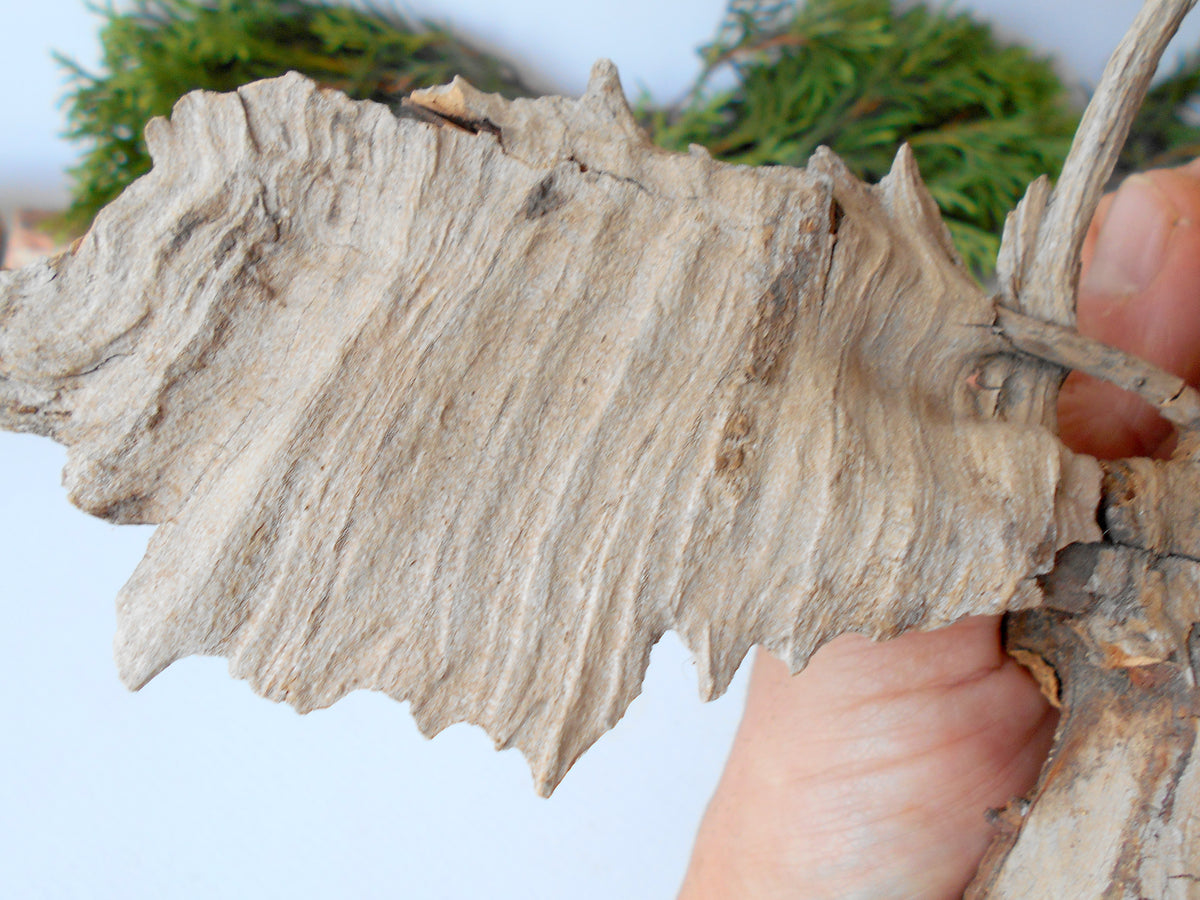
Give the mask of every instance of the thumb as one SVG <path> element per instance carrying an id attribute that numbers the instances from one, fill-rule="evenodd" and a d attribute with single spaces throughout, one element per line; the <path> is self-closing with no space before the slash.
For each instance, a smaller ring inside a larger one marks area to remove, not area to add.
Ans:
<path id="1" fill-rule="evenodd" d="M 1085 334 L 1150 361 L 1194 383 L 1200 379 L 1200 160 L 1179 169 L 1159 170 L 1128 177 L 1116 194 L 1103 199 L 1085 243 L 1078 302 L 1078 329 Z M 1077 373 L 1070 374 L 1059 397 L 1059 422 L 1063 440 L 1073 449 L 1103 458 L 1162 453 L 1169 448 L 1173 430 L 1149 405 L 1130 394 Z"/>

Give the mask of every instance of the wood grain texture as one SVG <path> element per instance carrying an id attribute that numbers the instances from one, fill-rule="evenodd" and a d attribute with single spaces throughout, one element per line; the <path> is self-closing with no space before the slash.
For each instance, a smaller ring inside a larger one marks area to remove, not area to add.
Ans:
<path id="1" fill-rule="evenodd" d="M 1054 749 L 1031 800 L 1020 800 L 996 817 L 1001 832 L 966 897 L 999 900 L 1034 897 L 1186 899 L 1200 893 L 1200 760 L 1195 753 L 1200 699 L 1197 683 L 1200 564 L 1190 559 L 1157 556 L 1140 549 L 1106 545 L 1070 547 L 1050 578 L 1048 607 L 1015 616 L 1008 629 L 1011 648 L 1046 661 L 1051 687 L 1064 711 Z"/>
<path id="2" fill-rule="evenodd" d="M 742 168 L 654 149 L 633 121 L 611 64 L 598 63 L 585 97 L 509 102 L 461 83 L 417 95 L 402 118 L 289 75 L 223 95 L 193 93 L 147 130 L 155 168 L 105 211 L 74 252 L 0 276 L 0 426 L 48 435 L 70 447 L 65 482 L 75 504 L 110 521 L 159 523 L 145 558 L 119 596 L 116 653 L 122 679 L 135 688 L 186 654 L 219 654 L 261 694 L 309 711 L 362 687 L 404 699 L 427 734 L 466 719 L 529 757 L 539 791 L 548 792 L 637 695 L 653 643 L 674 628 L 695 654 L 703 696 L 722 693 L 750 645 L 763 643 L 798 669 L 821 642 L 849 630 L 881 637 L 1035 603 L 1059 548 L 1095 538 L 1100 471 L 1027 417 L 998 415 L 989 365 L 1026 366 L 992 330 L 993 304 L 962 268 L 907 148 L 879 186 L 861 185 L 824 149 L 805 170 Z"/>
<path id="3" fill-rule="evenodd" d="M 1023 269 L 1019 311 L 1062 324 L 1073 324 L 1083 243 L 1094 214 L 1164 52 L 1185 17 L 1195 5 L 1196 0 L 1146 0 L 1122 40 L 1114 50 L 1079 125 L 1055 189 L 1037 218 L 1038 237 L 1019 264 Z"/>

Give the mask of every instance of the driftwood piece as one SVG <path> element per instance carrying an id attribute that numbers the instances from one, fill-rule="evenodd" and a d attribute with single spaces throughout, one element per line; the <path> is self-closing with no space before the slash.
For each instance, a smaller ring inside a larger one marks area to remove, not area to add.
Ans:
<path id="1" fill-rule="evenodd" d="M 879 186 L 860 185 L 827 150 L 805 170 L 751 170 L 653 149 L 635 125 L 610 64 L 598 64 L 584 98 L 507 102 L 461 83 L 416 95 L 404 118 L 289 76 L 224 95 L 191 95 L 148 131 L 156 168 L 112 205 L 73 252 L 0 276 L 0 427 L 48 435 L 70 447 L 66 481 L 76 504 L 114 521 L 160 523 L 146 557 L 118 599 L 117 664 L 134 688 L 184 654 L 220 654 L 261 693 L 310 710 L 363 686 L 407 700 L 427 733 L 466 718 L 529 756 L 539 789 L 550 791 L 576 757 L 620 716 L 638 690 L 652 643 L 673 627 L 696 654 L 705 695 L 722 691 L 750 644 L 762 643 L 799 668 L 819 643 L 848 630 L 884 637 L 975 613 L 1029 608 L 1010 617 L 1009 644 L 1066 713 L 1036 793 L 994 813 L 999 833 L 969 896 L 1196 896 L 1200 775 L 1194 763 L 1200 663 L 1200 476 L 1195 393 L 1171 377 L 1070 334 L 1081 237 L 1161 49 L 1194 0 L 1152 0 L 1113 59 L 1057 188 L 1037 181 L 1009 220 L 999 264 L 1000 296 L 987 298 L 963 270 L 906 149 Z M 1183 429 L 1176 459 L 1099 464 L 1066 451 L 1053 435 L 1055 399 L 1065 364 L 1141 389 Z"/>
<path id="2" fill-rule="evenodd" d="M 799 668 L 820 643 L 847 630 L 881 636 L 1037 603 L 1037 582 L 1063 545 L 1095 538 L 1100 468 L 1066 451 L 1047 430 L 993 417 L 980 367 L 1011 350 L 992 330 L 993 305 L 962 268 L 906 148 L 879 187 L 862 186 L 825 150 L 805 170 L 740 168 L 654 149 L 633 121 L 611 65 L 600 63 L 582 100 L 505 101 L 457 83 L 419 96 L 407 120 L 289 76 L 224 95 L 192 94 L 147 131 L 156 168 L 105 211 L 74 253 L 0 277 L 0 425 L 49 435 L 70 447 L 66 481 L 75 504 L 115 522 L 161 522 L 145 559 L 118 598 L 117 660 L 123 679 L 135 688 L 184 654 L 220 654 L 262 694 L 311 710 L 362 687 L 404 698 L 427 733 L 465 719 L 529 756 L 539 788 L 547 792 L 637 694 L 653 642 L 673 627 L 696 655 L 705 696 L 722 692 L 750 645 L 761 642 Z"/>
<path id="3" fill-rule="evenodd" d="M 1053 195 L 1043 205 L 1035 200 L 1028 211 L 1037 210 L 1036 238 L 1028 243 L 1029 254 L 1014 260 L 1019 276 L 1010 268 L 1007 281 L 1016 277 L 1021 310 L 1044 320 L 1066 324 L 1074 321 L 1075 299 L 1084 240 L 1104 188 L 1112 174 L 1130 128 L 1167 46 L 1196 0 L 1145 0 L 1127 33 L 1113 53 L 1081 121 Z M 1034 194 L 1041 194 L 1044 187 L 1034 187 Z M 1002 251 L 1001 260 L 1007 262 L 1008 254 Z"/>
<path id="4" fill-rule="evenodd" d="M 1024 197 L 1007 219 L 996 266 L 1001 305 L 1042 322 L 1073 326 L 1082 248 L 1090 222 L 1165 48 L 1197 0 L 1146 0 L 1128 31 L 1112 55 L 1082 119 L 1054 191 L 1045 175 L 1031 184 Z M 1056 406 L 1058 391 L 1066 372 L 1062 364 L 1078 364 L 1078 360 L 1055 359 L 1056 366 L 1026 366 L 1016 372 L 1001 359 L 988 374 L 989 382 L 1005 385 L 996 398 L 999 415 L 1013 415 L 1057 429 Z M 1111 373 L 1092 371 L 1095 376 L 1111 378 Z M 1061 341 L 1060 335 L 1046 335 L 1051 341 Z"/>

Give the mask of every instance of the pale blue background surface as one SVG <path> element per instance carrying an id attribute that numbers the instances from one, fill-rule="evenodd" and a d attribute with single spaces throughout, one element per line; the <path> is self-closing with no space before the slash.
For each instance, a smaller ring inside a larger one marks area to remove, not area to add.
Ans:
<path id="1" fill-rule="evenodd" d="M 684 868 L 695 825 L 717 777 L 740 710 L 743 676 L 717 704 L 699 704 L 691 662 L 672 635 L 656 650 L 644 693 L 621 724 L 584 757 L 549 802 L 535 797 L 524 762 L 514 752 L 496 754 L 478 729 L 458 725 L 430 743 L 418 734 L 402 705 L 362 693 L 306 718 L 256 697 L 215 659 L 179 662 L 136 696 L 119 685 L 110 656 L 114 595 L 140 558 L 149 529 L 111 527 L 70 508 L 59 485 L 62 450 L 41 438 L 0 434 L 0 814 L 0 896 L 7 898 L 221 898 L 398 897 L 413 898 L 652 898 L 672 896 Z M 645 0 L 587 4 L 429 0 L 409 7 L 453 22 L 521 61 L 539 87 L 577 94 L 595 57 L 614 57 L 631 94 L 644 85 L 664 100 L 678 96 L 696 70 L 695 47 L 710 36 L 724 4 L 713 0 Z M 62 172 L 75 151 L 54 137 L 63 125 L 55 105 L 62 81 L 48 54 L 55 47 L 89 64 L 96 59 L 95 20 L 77 0 L 6 3 L 0 22 L 0 81 L 4 97 L 0 133 L 0 205 L 62 199 Z M 1072 77 L 1090 83 L 1136 10 L 1136 0 L 983 0 L 965 5 L 992 13 L 1003 30 L 1061 54 Z"/>

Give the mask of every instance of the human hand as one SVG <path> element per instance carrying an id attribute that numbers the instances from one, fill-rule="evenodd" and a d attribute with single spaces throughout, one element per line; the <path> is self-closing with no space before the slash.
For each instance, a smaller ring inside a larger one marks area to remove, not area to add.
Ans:
<path id="1" fill-rule="evenodd" d="M 784 664 L 762 651 L 755 660 L 744 717 L 724 773 L 700 829 L 680 900 L 807 898 L 958 898 L 972 877 L 993 834 L 983 813 L 1031 790 L 1051 745 L 1057 717 L 1026 672 L 1002 651 L 997 617 L 974 617 L 934 632 L 909 634 L 880 644 L 850 634 L 823 646 L 800 675 L 791 677 Z M 1079 331 L 1150 360 L 1196 383 L 1200 378 L 1200 160 L 1186 167 L 1134 176 L 1100 205 L 1084 248 L 1078 314 Z M 1103 457 L 1162 454 L 1172 446 L 1170 427 L 1139 399 L 1072 373 L 1060 394 L 1059 414 L 1062 439 L 1075 450 Z"/>

